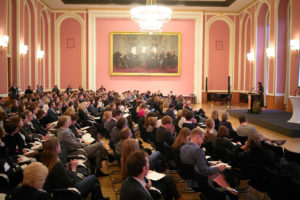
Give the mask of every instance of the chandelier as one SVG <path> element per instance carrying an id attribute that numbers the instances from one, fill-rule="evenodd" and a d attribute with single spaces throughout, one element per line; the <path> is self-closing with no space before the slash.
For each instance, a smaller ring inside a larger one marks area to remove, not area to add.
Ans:
<path id="1" fill-rule="evenodd" d="M 130 11 L 131 15 L 131 19 L 135 22 L 139 24 L 141 33 L 142 32 L 148 32 L 151 34 L 154 32 L 160 32 L 162 29 L 163 24 L 167 22 L 171 19 L 172 10 L 169 8 L 164 6 L 160 6 L 156 5 L 156 0 L 147 0 L 146 2 L 146 6 L 141 6 L 134 8 L 133 7 Z"/>

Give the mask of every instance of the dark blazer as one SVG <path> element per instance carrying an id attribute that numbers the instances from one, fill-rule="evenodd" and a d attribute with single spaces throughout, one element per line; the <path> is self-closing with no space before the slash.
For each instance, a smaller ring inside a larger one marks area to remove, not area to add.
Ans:
<path id="1" fill-rule="evenodd" d="M 165 113 L 165 114 L 170 116 L 170 118 L 171 116 L 174 121 L 176 118 L 176 116 L 173 110 L 169 109 L 167 109 Z"/>
<path id="2" fill-rule="evenodd" d="M 183 128 L 186 127 L 190 129 L 191 130 L 192 130 L 197 127 L 197 125 L 190 123 L 183 123 L 182 126 Z"/>
<path id="3" fill-rule="evenodd" d="M 219 137 L 214 141 L 214 145 L 220 148 L 224 149 L 224 151 L 227 149 L 232 150 L 234 151 L 238 149 L 239 146 L 237 144 L 237 146 L 232 143 L 228 138 L 224 137 Z"/>
<path id="4" fill-rule="evenodd" d="M 122 186 L 120 194 L 120 200 L 152 200 L 152 198 L 149 192 L 146 191 L 146 188 L 143 188 L 143 187 L 138 181 L 131 177 L 127 177 L 123 183 Z"/>
<path id="5" fill-rule="evenodd" d="M 34 119 L 30 122 L 32 122 L 34 130 L 37 134 L 40 134 L 44 136 L 47 134 L 47 131 L 42 127 L 40 123 L 37 119 Z"/>
<path id="6" fill-rule="evenodd" d="M 35 188 L 29 186 L 23 185 L 21 187 L 17 187 L 13 190 L 11 194 L 12 200 L 50 200 L 50 196 L 47 192 L 35 189 Z"/>
<path id="7" fill-rule="evenodd" d="M 33 94 L 33 90 L 29 89 L 26 89 L 25 93 L 26 95 L 31 94 Z"/>
<path id="8" fill-rule="evenodd" d="M 105 127 L 107 131 L 108 135 L 109 134 L 113 127 L 116 126 L 117 122 L 116 120 L 112 119 L 108 122 L 107 121 L 106 127 Z"/>
<path id="9" fill-rule="evenodd" d="M 170 131 L 165 128 L 161 126 L 158 128 L 157 129 L 155 135 L 155 141 L 160 143 L 164 143 L 166 142 L 170 147 L 174 143 L 175 139 L 173 135 Z"/>
<path id="10" fill-rule="evenodd" d="M 230 133 L 229 138 L 233 138 L 237 139 L 237 135 L 235 131 L 232 126 L 231 122 L 230 122 L 223 120 L 221 121 L 219 126 L 226 126 L 229 130 Z"/>
<path id="11" fill-rule="evenodd" d="M 11 94 L 13 99 L 18 99 L 18 89 L 14 87 L 11 87 Z"/>
<path id="12" fill-rule="evenodd" d="M 27 144 L 26 142 L 20 134 L 19 132 L 15 134 L 13 135 L 15 136 L 13 136 L 20 151 L 24 150 L 22 149 L 25 148 L 31 148 L 32 146 L 31 144 Z"/>
<path id="13" fill-rule="evenodd" d="M 72 177 L 71 174 L 72 172 L 66 170 L 65 166 L 64 165 L 61 161 L 58 161 L 54 166 L 51 171 L 50 171 L 46 180 L 44 188 L 48 191 L 50 191 L 54 189 L 66 188 L 75 186 L 75 181 Z"/>
<path id="14" fill-rule="evenodd" d="M 59 117 L 57 113 L 56 113 L 54 109 L 49 108 L 49 111 L 48 109 L 47 115 L 48 123 L 51 123 L 57 121 Z"/>
<path id="15" fill-rule="evenodd" d="M 215 128 L 218 132 L 218 129 L 220 125 L 220 121 L 217 117 L 217 119 L 214 119 L 215 124 Z"/>
<path id="16" fill-rule="evenodd" d="M 6 148 L 7 147 L 9 155 L 11 156 L 16 154 L 17 152 L 17 144 L 15 139 L 14 136 L 6 134 L 2 140 L 5 144 Z"/>
<path id="17" fill-rule="evenodd" d="M 91 105 L 87 108 L 90 113 L 94 116 L 99 116 L 99 110 L 93 105 Z"/>

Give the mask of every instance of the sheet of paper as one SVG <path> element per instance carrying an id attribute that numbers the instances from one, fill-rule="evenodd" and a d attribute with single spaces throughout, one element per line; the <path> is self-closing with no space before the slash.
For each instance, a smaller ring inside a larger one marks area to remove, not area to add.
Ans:
<path id="1" fill-rule="evenodd" d="M 85 130 L 91 127 L 88 126 L 86 127 L 81 128 L 81 130 Z"/>
<path id="2" fill-rule="evenodd" d="M 6 172 L 10 169 L 10 165 L 6 162 L 5 161 L 4 168 L 5 172 Z"/>
<path id="3" fill-rule="evenodd" d="M 149 171 L 147 177 L 146 175 L 147 179 L 149 179 L 155 181 L 162 179 L 164 176 L 165 178 L 165 174 L 156 172 L 154 171 Z"/>

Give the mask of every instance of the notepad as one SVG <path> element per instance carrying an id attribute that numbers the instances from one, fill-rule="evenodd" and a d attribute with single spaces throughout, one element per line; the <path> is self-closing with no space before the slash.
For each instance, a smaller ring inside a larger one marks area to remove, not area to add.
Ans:
<path id="1" fill-rule="evenodd" d="M 90 144 L 94 142 L 96 140 L 88 133 L 86 133 L 86 134 L 82 136 L 83 141 L 87 144 Z"/>
<path id="2" fill-rule="evenodd" d="M 162 179 L 164 176 L 165 178 L 165 174 L 156 172 L 154 171 L 149 171 L 147 177 L 146 175 L 147 179 L 149 179 L 155 181 Z"/>

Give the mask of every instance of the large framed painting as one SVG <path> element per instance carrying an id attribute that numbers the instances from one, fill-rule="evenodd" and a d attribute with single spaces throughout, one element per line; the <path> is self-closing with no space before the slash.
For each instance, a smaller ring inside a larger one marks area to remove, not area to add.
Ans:
<path id="1" fill-rule="evenodd" d="M 136 32 L 110 32 L 110 75 L 134 75 L 157 76 L 180 76 L 181 72 L 181 33 L 161 33 L 151 34 Z"/>

